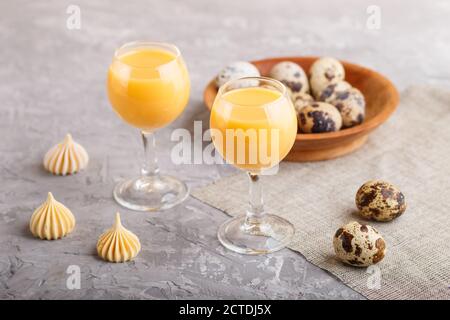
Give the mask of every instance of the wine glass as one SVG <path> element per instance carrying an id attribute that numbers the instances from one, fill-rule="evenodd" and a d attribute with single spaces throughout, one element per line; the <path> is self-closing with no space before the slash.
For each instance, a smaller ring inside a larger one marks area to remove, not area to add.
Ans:
<path id="1" fill-rule="evenodd" d="M 246 171 L 250 184 L 249 199 L 249 207 L 245 214 L 231 219 L 220 226 L 218 233 L 219 240 L 225 247 L 238 253 L 251 254 L 261 254 L 273 252 L 283 248 L 289 244 L 294 233 L 294 227 L 290 222 L 276 215 L 266 213 L 263 204 L 261 176 L 270 169 L 277 168 L 278 163 L 287 155 L 294 143 L 297 132 L 297 122 L 296 113 L 289 97 L 285 86 L 279 81 L 262 77 L 248 77 L 229 81 L 220 88 L 213 104 L 210 120 L 211 135 L 215 147 L 225 160 L 236 167 Z"/>
<path id="2" fill-rule="evenodd" d="M 173 177 L 160 174 L 155 151 L 155 131 L 169 124 L 179 116 L 186 106 L 189 98 L 190 86 L 188 71 L 178 48 L 172 44 L 155 42 L 138 41 L 125 44 L 116 50 L 108 72 L 107 87 L 108 95 L 111 105 L 120 118 L 130 125 L 140 130 L 143 142 L 145 159 L 139 177 L 121 182 L 115 187 L 113 194 L 116 201 L 123 206 L 133 210 L 146 211 L 154 211 L 168 209 L 180 203 L 187 198 L 189 192 L 186 184 Z"/>

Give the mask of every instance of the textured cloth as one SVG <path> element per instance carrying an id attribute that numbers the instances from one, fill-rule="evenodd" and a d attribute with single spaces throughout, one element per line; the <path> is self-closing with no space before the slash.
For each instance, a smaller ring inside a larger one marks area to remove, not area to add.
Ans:
<path id="1" fill-rule="evenodd" d="M 282 163 L 278 175 L 263 177 L 265 192 L 266 211 L 286 218 L 295 225 L 296 233 L 290 248 L 303 254 L 308 261 L 332 273 L 349 286 L 370 299 L 450 299 L 450 92 L 428 87 L 413 87 L 403 92 L 400 106 L 391 119 L 371 134 L 367 143 L 356 152 L 334 160 L 309 163 Z M 374 268 L 358 268 L 344 265 L 335 258 L 332 242 L 333 235 L 338 228 L 352 220 L 356 220 L 374 227 L 384 236 L 387 244 L 386 257 Z M 396 220 L 389 222 L 366 222 L 356 214 L 355 195 L 360 185 L 371 179 L 383 179 L 397 185 L 405 195 L 407 206 L 406 212 Z M 243 214 L 246 208 L 248 182 L 244 173 L 224 178 L 211 185 L 193 191 L 194 197 L 233 216 Z"/>

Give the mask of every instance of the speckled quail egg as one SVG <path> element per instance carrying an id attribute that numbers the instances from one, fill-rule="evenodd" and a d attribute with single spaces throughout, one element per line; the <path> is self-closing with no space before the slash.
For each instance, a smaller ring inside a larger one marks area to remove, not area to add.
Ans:
<path id="1" fill-rule="evenodd" d="M 320 93 L 330 84 L 338 82 L 344 80 L 345 76 L 345 72 L 344 68 L 341 63 L 337 60 L 333 58 L 329 57 L 325 57 L 317 60 L 313 63 L 309 70 L 311 91 L 316 98 L 319 98 Z"/>
<path id="2" fill-rule="evenodd" d="M 361 216 L 378 221 L 391 221 L 404 213 L 406 209 L 406 202 L 403 193 L 394 185 L 388 182 L 380 180 L 370 180 L 361 186 L 357 192 L 355 202 Z"/>
<path id="3" fill-rule="evenodd" d="M 297 113 L 298 114 L 302 108 L 313 103 L 314 102 L 314 98 L 310 95 L 307 93 L 298 92 L 291 95 L 291 98 Z"/>
<path id="4" fill-rule="evenodd" d="M 334 105 L 338 109 L 341 114 L 343 123 L 343 127 L 349 128 L 362 123 L 365 117 L 365 100 L 363 95 L 358 89 L 354 88 L 350 88 L 350 89 L 343 91 L 336 92 L 336 93 L 333 99 L 329 100 L 329 103 Z"/>
<path id="5" fill-rule="evenodd" d="M 318 101 L 329 102 L 335 99 L 337 95 L 341 92 L 347 91 L 348 90 L 352 88 L 352 87 L 348 82 L 344 81 L 338 81 L 340 82 L 333 83 L 328 85 L 322 90 L 318 96 Z"/>
<path id="6" fill-rule="evenodd" d="M 350 265 L 360 267 L 366 267 L 379 262 L 384 258 L 386 251 L 386 244 L 381 234 L 374 228 L 368 225 L 361 224 L 355 221 L 353 221 L 343 226 L 337 230 L 333 238 L 333 245 L 337 258 L 343 262 Z"/>
<path id="7" fill-rule="evenodd" d="M 298 116 L 298 123 L 300 131 L 304 133 L 316 133 L 337 131 L 341 128 L 342 124 L 342 119 L 340 114 L 338 110 L 332 105 L 327 103 L 321 102 L 315 102 L 304 107 L 299 111 Z"/>
<path id="8" fill-rule="evenodd" d="M 309 93 L 309 84 L 307 76 L 303 69 L 297 64 L 293 62 L 288 61 L 284 61 L 276 64 L 271 69 L 268 76 L 279 81 L 286 85 L 290 90 L 292 94 L 299 92 L 305 93 Z"/>
<path id="9" fill-rule="evenodd" d="M 242 61 L 238 61 L 229 64 L 222 69 L 218 74 L 215 80 L 216 84 L 218 88 L 220 87 L 228 81 L 245 77 L 259 77 L 260 73 L 258 69 L 252 64 L 248 62 Z M 239 85 L 244 87 L 252 84 L 250 83 L 247 85 L 244 81 Z"/>

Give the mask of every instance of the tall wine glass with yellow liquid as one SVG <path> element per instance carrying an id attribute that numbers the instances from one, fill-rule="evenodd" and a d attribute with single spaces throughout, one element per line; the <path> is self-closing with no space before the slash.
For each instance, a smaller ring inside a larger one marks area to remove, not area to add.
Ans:
<path id="1" fill-rule="evenodd" d="M 294 143 L 297 132 L 297 121 L 295 111 L 284 85 L 280 82 L 272 79 L 260 77 L 251 77 L 229 81 L 220 88 L 213 104 L 210 120 L 211 134 L 215 148 L 227 162 L 247 172 L 250 184 L 249 200 L 249 207 L 246 214 L 232 219 L 226 222 L 219 228 L 218 238 L 225 247 L 236 252 L 247 254 L 261 254 L 273 252 L 283 248 L 289 244 L 294 233 L 294 227 L 290 222 L 276 215 L 266 213 L 263 204 L 261 180 L 261 174 L 271 169 L 276 168 L 280 161 L 288 154 Z"/>
<path id="2" fill-rule="evenodd" d="M 124 45 L 116 50 L 108 73 L 107 86 L 108 96 L 113 108 L 122 120 L 140 130 L 144 147 L 145 160 L 139 177 L 121 182 L 115 188 L 113 193 L 114 197 L 119 204 L 130 209 L 144 211 L 152 211 L 168 209 L 178 204 L 188 197 L 188 188 L 184 183 L 173 177 L 162 175 L 159 172 L 155 150 L 155 141 L 154 132 L 175 120 L 182 112 L 186 106 L 189 98 L 190 86 L 188 71 L 178 48 L 172 44 L 152 42 L 132 42 Z"/>

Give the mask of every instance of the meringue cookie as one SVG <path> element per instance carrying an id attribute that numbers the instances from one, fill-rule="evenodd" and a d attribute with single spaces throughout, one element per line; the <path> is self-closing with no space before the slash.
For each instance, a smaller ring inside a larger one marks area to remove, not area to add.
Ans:
<path id="1" fill-rule="evenodd" d="M 81 145 L 75 142 L 70 134 L 67 134 L 64 140 L 50 149 L 46 154 L 43 161 L 43 164 L 46 170 L 56 175 L 62 175 L 73 174 L 83 169 L 87 166 L 89 159 L 87 152 Z"/>
<path id="2" fill-rule="evenodd" d="M 133 233 L 122 226 L 119 212 L 116 212 L 115 222 L 112 228 L 103 233 L 99 238 L 97 245 L 97 254 L 103 259 L 110 262 L 125 262 L 133 259 L 139 252 L 141 248 L 140 242 L 137 236 Z"/>
<path id="3" fill-rule="evenodd" d="M 53 240 L 62 238 L 71 232 L 75 226 L 75 219 L 71 211 L 61 203 L 55 200 L 51 192 L 49 192 L 47 199 L 42 205 L 35 210 L 30 220 L 30 230 L 34 236 L 48 240 Z"/>

